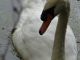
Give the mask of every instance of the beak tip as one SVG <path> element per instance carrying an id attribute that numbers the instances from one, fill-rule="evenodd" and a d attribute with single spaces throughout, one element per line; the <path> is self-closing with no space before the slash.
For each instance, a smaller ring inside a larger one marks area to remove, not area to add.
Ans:
<path id="1" fill-rule="evenodd" d="M 44 34 L 40 31 L 42 30 L 39 30 L 39 34 L 42 35 Z"/>

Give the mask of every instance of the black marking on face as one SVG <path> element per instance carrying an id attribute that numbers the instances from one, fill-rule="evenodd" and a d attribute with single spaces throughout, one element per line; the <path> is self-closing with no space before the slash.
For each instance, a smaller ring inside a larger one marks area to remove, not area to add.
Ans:
<path id="1" fill-rule="evenodd" d="M 53 19 L 55 17 L 54 10 L 55 6 L 54 6 L 46 10 L 44 10 L 42 11 L 41 18 L 42 21 L 46 21 L 47 19 L 47 14 L 51 14 L 49 15 L 53 16 Z"/>

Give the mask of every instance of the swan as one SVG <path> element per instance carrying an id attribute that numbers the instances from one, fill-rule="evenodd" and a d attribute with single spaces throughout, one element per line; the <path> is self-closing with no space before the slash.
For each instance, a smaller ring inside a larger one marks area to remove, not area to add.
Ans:
<path id="1" fill-rule="evenodd" d="M 71 29 L 67 24 L 69 15 L 69 10 L 70 6 L 69 5 L 69 1 L 67 0 L 46 0 L 48 1 L 44 0 L 24 0 L 23 3 L 24 3 L 23 5 L 24 9 L 21 14 L 20 16 L 20 20 L 15 28 L 16 28 L 14 32 L 13 33 L 12 39 L 14 46 L 15 47 L 22 58 L 24 60 L 77 60 L 77 46 L 75 37 Z M 47 19 L 48 17 L 44 12 L 46 12 L 48 14 L 46 11 L 52 8 L 54 10 L 50 11 L 54 14 L 50 15 L 52 14 L 49 15 L 53 18 L 52 19 L 50 23 L 50 26 L 49 27 L 45 29 L 40 29 L 40 26 L 41 28 L 42 23 L 48 21 Z M 42 35 L 39 35 L 39 29 L 41 30 L 40 31 L 44 31 L 40 33 Z M 41 15 L 41 19 L 40 20 L 40 15 Z M 59 15 L 57 18 L 58 13 Z M 56 28 L 57 25 L 57 30 Z M 67 26 L 67 30 L 66 28 Z M 45 31 L 45 35 L 44 33 Z M 65 33 L 66 31 L 66 35 Z M 43 10 L 43 13 L 42 11 Z M 42 16 L 41 14 L 42 13 Z"/>

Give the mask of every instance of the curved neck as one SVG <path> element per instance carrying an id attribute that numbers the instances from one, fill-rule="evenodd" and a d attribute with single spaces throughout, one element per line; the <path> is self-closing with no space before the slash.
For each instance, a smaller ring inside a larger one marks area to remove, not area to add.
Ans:
<path id="1" fill-rule="evenodd" d="M 59 14 L 59 18 L 57 26 L 54 40 L 53 49 L 52 56 L 52 60 L 65 60 L 65 38 L 67 25 L 68 21 L 69 13 L 68 11 L 64 11 Z"/>

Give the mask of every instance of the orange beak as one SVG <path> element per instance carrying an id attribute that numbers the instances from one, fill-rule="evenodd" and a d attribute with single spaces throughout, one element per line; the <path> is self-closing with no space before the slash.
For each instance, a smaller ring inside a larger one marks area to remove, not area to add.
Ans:
<path id="1" fill-rule="evenodd" d="M 51 22 L 53 18 L 52 16 L 48 14 L 47 17 L 47 21 L 45 21 L 43 22 L 41 28 L 40 26 L 39 34 L 42 35 L 44 34 Z"/>

